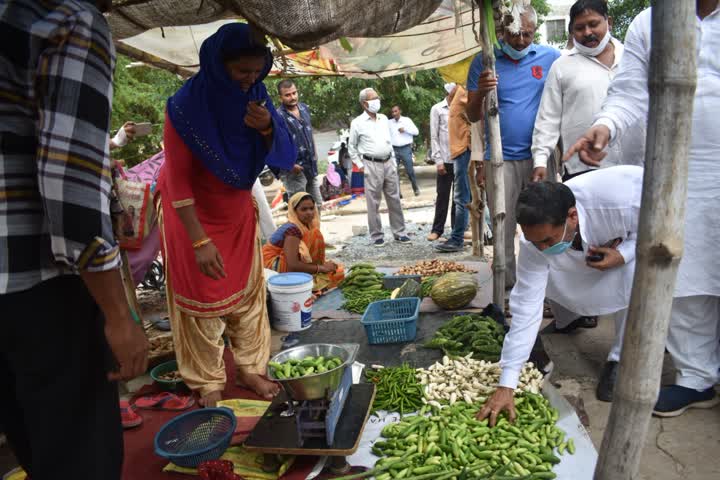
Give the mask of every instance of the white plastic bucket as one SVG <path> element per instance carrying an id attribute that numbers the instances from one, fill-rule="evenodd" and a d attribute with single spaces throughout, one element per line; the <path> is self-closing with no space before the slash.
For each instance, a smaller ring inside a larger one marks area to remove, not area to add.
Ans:
<path id="1" fill-rule="evenodd" d="M 311 326 L 311 319 L 313 299 L 312 294 L 313 278 L 310 274 L 296 272 L 276 274 L 267 280 L 272 306 L 272 324 L 275 329 L 286 332 L 295 332 L 307 329 Z"/>

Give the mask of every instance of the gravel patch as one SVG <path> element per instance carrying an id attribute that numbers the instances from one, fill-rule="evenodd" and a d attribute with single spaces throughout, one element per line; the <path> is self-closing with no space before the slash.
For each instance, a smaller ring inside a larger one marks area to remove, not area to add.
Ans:
<path id="1" fill-rule="evenodd" d="M 419 260 L 439 259 L 456 261 L 471 260 L 478 261 L 478 257 L 472 256 L 472 247 L 468 244 L 462 252 L 450 253 L 442 253 L 437 251 L 432 247 L 438 242 L 430 242 L 425 239 L 431 231 L 431 225 L 426 223 L 418 223 L 406 222 L 406 231 L 412 242 L 408 244 L 404 244 L 394 241 L 392 232 L 389 226 L 384 229 L 385 237 L 385 243 L 383 247 L 376 247 L 370 244 L 370 237 L 366 235 L 350 237 L 340 244 L 335 245 L 337 249 L 327 251 L 327 255 L 333 260 L 337 260 L 346 265 L 350 265 L 360 262 L 369 262 L 379 266 L 400 266 L 413 263 Z M 486 248 L 486 252 L 491 249 Z"/>

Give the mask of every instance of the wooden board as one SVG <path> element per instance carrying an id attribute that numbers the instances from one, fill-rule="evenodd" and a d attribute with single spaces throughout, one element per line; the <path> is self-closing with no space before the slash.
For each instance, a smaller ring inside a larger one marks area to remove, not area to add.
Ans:
<path id="1" fill-rule="evenodd" d="M 291 455 L 334 456 L 347 456 L 353 454 L 357 449 L 368 418 L 375 395 L 375 386 L 371 384 L 358 384 L 352 386 L 341 415 L 335 435 L 334 445 L 327 446 L 325 439 L 315 438 L 307 440 L 302 448 L 298 446 L 298 437 L 295 417 L 281 417 L 280 413 L 286 410 L 286 398 L 284 393 L 277 396 L 245 442 L 244 447 L 249 451 L 277 454 Z"/>

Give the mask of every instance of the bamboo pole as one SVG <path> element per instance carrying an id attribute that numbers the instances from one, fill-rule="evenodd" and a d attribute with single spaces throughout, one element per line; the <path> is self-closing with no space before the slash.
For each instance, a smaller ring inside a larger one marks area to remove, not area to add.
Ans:
<path id="1" fill-rule="evenodd" d="M 192 76 L 195 72 L 189 68 L 177 65 L 160 58 L 156 56 L 126 44 L 118 40 L 114 40 L 114 44 L 118 53 L 125 55 L 133 59 L 170 72 L 180 76 L 186 79 Z"/>
<path id="2" fill-rule="evenodd" d="M 606 429 L 594 478 L 598 480 L 628 480 L 637 478 L 642 450 L 660 383 L 664 349 L 677 270 L 683 252 L 683 231 L 687 185 L 688 158 L 694 93 L 696 84 L 695 0 L 654 2 L 652 14 L 652 47 L 648 79 L 650 96 L 644 180 L 637 246 L 637 262 L 618 378 L 608 425 Z"/>
<path id="3" fill-rule="evenodd" d="M 501 308 L 504 308 L 505 293 L 505 273 L 506 269 L 505 248 L 505 235 L 515 232 L 505 232 L 505 226 L 504 222 L 506 214 L 505 204 L 502 144 L 500 128 L 497 88 L 486 95 L 487 124 L 490 152 L 490 160 L 493 190 L 493 260 L 492 264 L 493 276 L 493 302 Z M 485 69 L 490 69 L 495 76 L 495 58 L 493 48 L 487 28 L 488 22 L 486 18 L 485 9 L 480 7 L 480 17 L 483 63 Z"/>
<path id="4" fill-rule="evenodd" d="M 471 202 L 468 207 L 470 213 L 472 240 L 472 248 L 473 256 L 480 257 L 484 257 L 484 244 L 483 240 L 484 228 L 484 221 L 483 217 L 484 209 L 484 205 L 482 199 L 482 192 L 475 179 L 476 172 L 475 161 L 470 160 L 468 167 L 468 175 L 471 192 Z"/>

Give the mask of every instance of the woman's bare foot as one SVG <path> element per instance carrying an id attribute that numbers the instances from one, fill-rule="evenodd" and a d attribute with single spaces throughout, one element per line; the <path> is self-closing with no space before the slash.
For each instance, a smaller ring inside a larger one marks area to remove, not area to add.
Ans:
<path id="1" fill-rule="evenodd" d="M 238 370 L 237 375 L 237 384 L 242 387 L 247 388 L 251 390 L 264 399 L 271 400 L 279 393 L 280 388 L 278 384 L 268 380 L 257 374 L 245 372 Z"/>
<path id="2" fill-rule="evenodd" d="M 218 401 L 222 400 L 222 392 L 218 390 L 211 392 L 204 396 L 199 399 L 199 404 L 203 407 L 208 408 L 212 408 L 216 407 Z"/>

